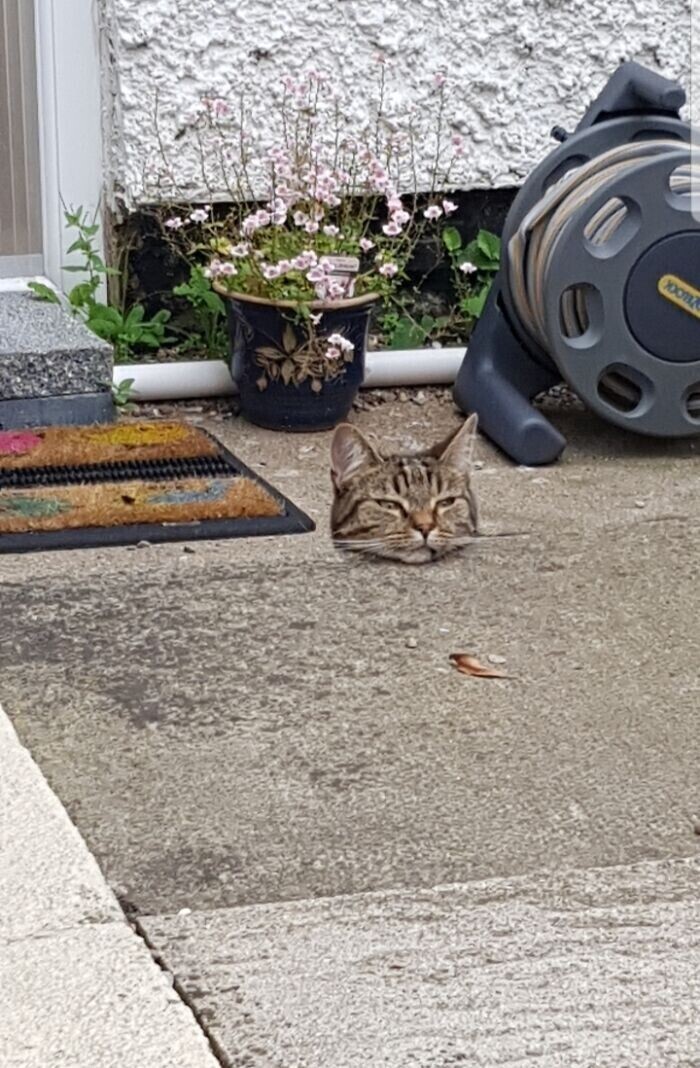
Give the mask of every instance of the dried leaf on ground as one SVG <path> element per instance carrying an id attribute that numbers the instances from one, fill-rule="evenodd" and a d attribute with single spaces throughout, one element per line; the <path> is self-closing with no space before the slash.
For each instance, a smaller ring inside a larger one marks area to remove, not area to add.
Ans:
<path id="1" fill-rule="evenodd" d="M 509 678 L 507 674 L 499 669 L 481 664 L 475 657 L 470 654 L 464 653 L 451 653 L 450 658 L 459 672 L 473 677 L 488 678 Z"/>

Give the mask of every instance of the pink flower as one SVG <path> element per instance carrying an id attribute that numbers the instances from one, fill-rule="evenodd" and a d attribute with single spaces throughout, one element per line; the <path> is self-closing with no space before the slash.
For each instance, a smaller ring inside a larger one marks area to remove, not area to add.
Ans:
<path id="1" fill-rule="evenodd" d="M 442 201 L 442 207 L 444 212 L 447 217 L 453 213 L 458 210 L 458 204 L 446 199 Z"/>
<path id="2" fill-rule="evenodd" d="M 313 283 L 326 282 L 326 277 L 325 273 L 320 267 L 316 266 L 311 268 L 306 275 L 307 280 Z"/>
<path id="3" fill-rule="evenodd" d="M 232 277 L 237 274 L 237 270 L 233 263 L 227 262 L 220 264 L 219 274 L 224 277 Z"/>
<path id="4" fill-rule="evenodd" d="M 397 222 L 392 220 L 390 223 L 383 225 L 382 229 L 385 235 L 392 237 L 397 236 L 401 234 L 401 226 Z"/>
<path id="5" fill-rule="evenodd" d="M 392 221 L 396 223 L 400 227 L 404 226 L 405 224 L 409 222 L 411 217 L 409 212 L 401 209 L 393 212 L 392 217 Z"/>
<path id="6" fill-rule="evenodd" d="M 249 244 L 243 242 L 238 244 L 234 246 L 230 249 L 230 253 L 233 257 L 238 258 L 242 258 L 248 255 L 250 248 Z"/>
<path id="7" fill-rule="evenodd" d="M 328 295 L 330 299 L 340 299 L 346 296 L 346 287 L 344 283 L 334 280 L 329 283 L 328 290 Z"/>
<path id="8" fill-rule="evenodd" d="M 278 264 L 262 264 L 262 274 L 266 280 L 276 280 L 280 275 L 282 273 Z"/>
<path id="9" fill-rule="evenodd" d="M 305 223 L 304 229 L 307 233 L 312 234 L 318 232 L 319 228 L 319 223 L 314 221 L 310 220 Z"/>
<path id="10" fill-rule="evenodd" d="M 477 271 L 479 269 L 471 262 L 466 260 L 461 263 L 459 268 L 463 273 L 467 274 L 471 274 Z"/>
<path id="11" fill-rule="evenodd" d="M 323 227 L 323 232 L 326 236 L 333 237 L 337 236 L 340 232 L 339 228 L 334 225 L 327 225 Z"/>
<path id="12" fill-rule="evenodd" d="M 293 221 L 295 225 L 299 227 L 303 226 L 307 223 L 308 219 L 308 215 L 298 209 L 293 215 Z"/>
<path id="13" fill-rule="evenodd" d="M 362 237 L 359 242 L 360 249 L 364 252 L 368 252 L 375 247 L 375 243 L 366 237 Z"/>
<path id="14" fill-rule="evenodd" d="M 302 271 L 317 265 L 317 254 L 312 250 L 307 250 L 298 255 L 292 262 L 292 267 L 296 270 Z"/>
<path id="15" fill-rule="evenodd" d="M 189 221 L 200 224 L 206 222 L 209 216 L 209 211 L 202 208 L 197 208 L 189 216 Z"/>
<path id="16" fill-rule="evenodd" d="M 452 136 L 452 145 L 455 156 L 460 157 L 464 155 L 465 149 L 463 137 L 457 133 Z"/>
<path id="17" fill-rule="evenodd" d="M 328 336 L 327 340 L 329 344 L 343 351 L 352 351 L 355 345 L 341 334 L 336 332 Z"/>
<path id="18" fill-rule="evenodd" d="M 244 235 L 248 236 L 261 228 L 269 225 L 272 218 L 269 212 L 261 209 L 257 212 L 246 217 L 243 221 L 241 227 Z"/>
<path id="19" fill-rule="evenodd" d="M 383 277 L 392 278 L 397 274 L 399 269 L 395 263 L 391 262 L 388 262 L 379 267 L 379 272 Z"/>
<path id="20" fill-rule="evenodd" d="M 424 217 L 429 220 L 436 220 L 443 214 L 442 209 L 437 205 L 430 205 L 423 213 Z"/>
<path id="21" fill-rule="evenodd" d="M 440 89 L 445 85 L 446 81 L 446 76 L 444 72 L 440 71 L 434 75 L 433 82 L 435 88 Z"/>
<path id="22" fill-rule="evenodd" d="M 394 212 L 403 209 L 402 201 L 399 195 L 395 193 L 388 198 L 387 205 L 389 211 Z"/>
<path id="23" fill-rule="evenodd" d="M 174 216 L 165 220 L 165 226 L 172 230 L 179 230 L 183 225 L 183 219 L 179 216 Z"/>
<path id="24" fill-rule="evenodd" d="M 331 346 L 326 349 L 325 355 L 326 359 L 330 360 L 339 359 L 341 356 L 341 351 L 335 347 Z"/>

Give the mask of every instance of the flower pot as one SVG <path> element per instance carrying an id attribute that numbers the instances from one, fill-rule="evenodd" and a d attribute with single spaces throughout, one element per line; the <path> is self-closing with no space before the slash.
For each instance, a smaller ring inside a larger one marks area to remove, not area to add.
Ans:
<path id="1" fill-rule="evenodd" d="M 231 374 L 238 388 L 241 412 L 251 422 L 270 429 L 290 431 L 319 431 L 334 427 L 348 415 L 364 377 L 365 357 L 370 315 L 378 296 L 369 294 L 328 304 L 316 303 L 308 305 L 314 316 L 322 316 L 315 325 L 302 318 L 293 302 L 276 302 L 227 291 L 216 285 L 217 292 L 226 300 L 231 358 Z M 339 357 L 327 358 L 328 336 L 339 334 L 347 344 Z"/>

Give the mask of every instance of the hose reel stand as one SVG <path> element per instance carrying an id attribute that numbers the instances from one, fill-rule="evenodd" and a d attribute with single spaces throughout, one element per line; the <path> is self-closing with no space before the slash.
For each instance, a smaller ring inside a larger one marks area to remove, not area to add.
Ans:
<path id="1" fill-rule="evenodd" d="M 565 447 L 565 439 L 529 401 L 537 394 L 565 380 L 591 409 L 611 423 L 651 436 L 674 437 L 700 434 L 700 223 L 691 212 L 700 189 L 700 162 L 691 155 L 691 128 L 677 114 L 686 97 L 681 87 L 632 62 L 620 67 L 571 136 L 554 130 L 561 143 L 530 175 L 512 205 L 505 224 L 500 269 L 455 383 L 455 398 L 462 410 L 478 412 L 482 430 L 515 460 L 528 465 L 553 462 Z"/>

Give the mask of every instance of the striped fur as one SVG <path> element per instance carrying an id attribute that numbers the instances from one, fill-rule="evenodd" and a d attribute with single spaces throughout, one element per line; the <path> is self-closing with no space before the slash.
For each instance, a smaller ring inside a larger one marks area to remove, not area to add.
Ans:
<path id="1" fill-rule="evenodd" d="M 416 564 L 429 562 L 465 546 L 478 534 L 478 514 L 476 497 L 471 482 L 471 458 L 477 423 L 475 414 L 448 441 L 422 454 L 382 457 L 355 427 L 345 424 L 336 429 L 331 448 L 332 477 L 335 492 L 331 516 L 331 532 L 335 544 L 340 549 Z"/>

